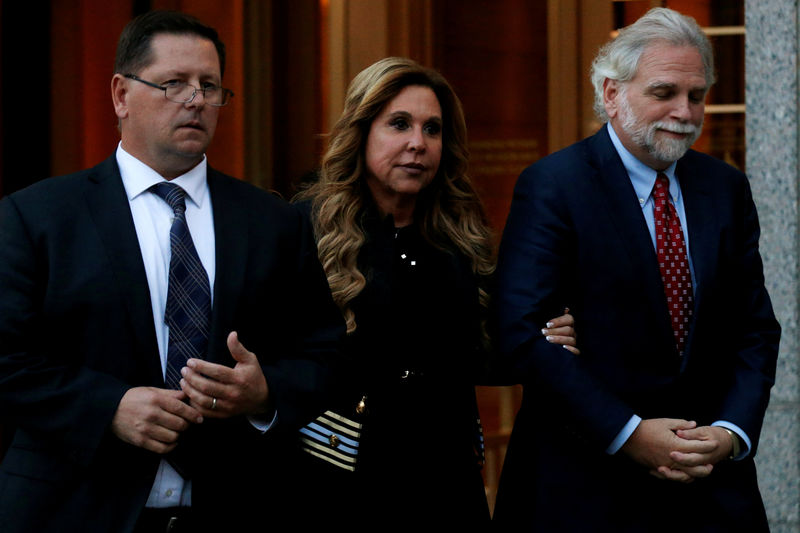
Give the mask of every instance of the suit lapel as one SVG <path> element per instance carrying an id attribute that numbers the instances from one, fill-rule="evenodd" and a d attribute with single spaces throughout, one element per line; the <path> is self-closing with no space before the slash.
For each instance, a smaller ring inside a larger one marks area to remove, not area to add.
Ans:
<path id="1" fill-rule="evenodd" d="M 219 363 L 229 363 L 231 359 L 226 344 L 227 337 L 233 327 L 237 301 L 241 292 L 245 272 L 249 226 L 246 222 L 245 215 L 246 210 L 239 206 L 240 202 L 229 179 L 209 167 L 208 172 L 208 180 L 214 219 L 216 269 L 209 349 L 208 360 Z"/>
<path id="2" fill-rule="evenodd" d="M 134 223 L 115 158 L 113 154 L 109 159 L 97 166 L 89 176 L 89 184 L 86 195 L 87 206 L 104 246 L 123 301 L 131 322 L 131 341 L 135 344 L 133 353 L 142 355 L 136 362 L 142 366 L 147 383 L 164 385 L 153 319 L 149 288 Z"/>
<path id="3" fill-rule="evenodd" d="M 638 283 L 640 292 L 645 300 L 645 308 L 651 311 L 653 318 L 659 326 L 661 337 L 657 342 L 674 343 L 668 310 L 656 255 L 650 234 L 639 203 L 629 177 L 605 127 L 589 140 L 590 160 L 596 162 L 597 174 L 597 182 L 607 206 L 603 211 L 610 217 L 616 234 L 622 241 Z"/>
<path id="4" fill-rule="evenodd" d="M 688 228 L 690 254 L 695 277 L 695 293 L 693 317 L 687 341 L 687 355 L 691 353 L 694 326 L 702 315 L 705 289 L 717 270 L 717 263 L 719 240 L 719 231 L 713 199 L 713 191 L 708 189 L 705 182 L 692 173 L 683 157 L 676 166 L 676 174 L 680 182 L 686 216 L 685 224 Z"/>

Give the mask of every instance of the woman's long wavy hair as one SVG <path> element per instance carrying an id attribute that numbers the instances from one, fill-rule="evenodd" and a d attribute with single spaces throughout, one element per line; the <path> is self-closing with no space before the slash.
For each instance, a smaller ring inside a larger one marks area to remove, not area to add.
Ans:
<path id="1" fill-rule="evenodd" d="M 365 148 L 372 122 L 386 105 L 407 86 L 425 86 L 434 91 L 442 110 L 443 128 L 442 133 L 443 145 L 440 165 L 434 180 L 417 196 L 414 218 L 424 238 L 439 249 L 462 254 L 470 260 L 473 273 L 479 276 L 489 276 L 495 268 L 491 237 L 483 207 L 467 174 L 468 156 L 465 122 L 461 103 L 444 77 L 435 71 L 406 58 L 390 57 L 376 62 L 359 73 L 348 88 L 343 112 L 330 134 L 328 148 L 323 158 L 318 182 L 298 195 L 298 199 L 311 199 L 313 224 L 320 260 L 324 269 L 335 301 L 340 308 L 346 321 L 348 333 L 354 332 L 357 325 L 350 303 L 364 288 L 367 280 L 358 267 L 358 254 L 366 239 L 363 223 L 364 208 L 373 203 L 366 182 Z M 489 297 L 485 288 L 480 286 L 480 304 L 487 308 Z"/>

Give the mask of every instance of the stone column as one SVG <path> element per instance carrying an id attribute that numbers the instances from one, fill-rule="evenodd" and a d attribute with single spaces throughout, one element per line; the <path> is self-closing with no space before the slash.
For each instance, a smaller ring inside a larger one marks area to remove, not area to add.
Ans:
<path id="1" fill-rule="evenodd" d="M 760 447 L 756 459 L 761 489 L 773 533 L 800 532 L 800 380 L 798 314 L 800 271 L 798 231 L 798 47 L 798 0 L 745 0 L 746 47 L 745 71 L 746 79 L 746 163 L 762 228 L 760 248 L 764 262 L 766 281 L 778 319 L 783 327 L 776 382 L 762 432 Z"/>

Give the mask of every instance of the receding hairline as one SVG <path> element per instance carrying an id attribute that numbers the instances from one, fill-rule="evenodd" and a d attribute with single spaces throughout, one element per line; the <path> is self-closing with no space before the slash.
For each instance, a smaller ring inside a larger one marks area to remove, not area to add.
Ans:
<path id="1" fill-rule="evenodd" d="M 220 69 L 220 75 L 222 75 L 222 60 L 213 40 L 203 35 L 189 31 L 182 31 L 160 30 L 150 35 L 146 44 L 145 52 L 141 57 L 140 61 L 134 61 L 132 66 L 136 68 L 132 70 L 142 70 L 147 68 L 153 64 L 155 60 L 155 53 L 153 47 L 154 42 L 161 37 L 184 37 L 201 41 L 205 41 L 209 43 L 213 49 Z M 128 72 L 121 72 L 125 69 L 115 71 L 121 75 Z"/>
<path id="2" fill-rule="evenodd" d="M 692 50 L 697 54 L 700 70 L 695 72 L 703 81 L 702 86 L 696 86 L 697 89 L 703 88 L 707 92 L 711 86 L 708 81 L 708 77 L 701 50 L 693 44 L 689 43 L 674 43 L 667 40 L 659 39 L 651 42 L 643 48 L 641 53 L 637 61 L 633 77 L 629 80 L 618 80 L 622 83 L 627 83 L 631 81 L 639 75 L 642 69 L 643 64 L 653 52 L 658 53 L 667 48 Z M 667 80 L 660 79 L 663 75 L 656 75 L 653 80 L 647 83 L 648 88 L 671 87 L 675 84 Z M 673 62 L 678 65 L 684 65 L 685 63 L 680 61 Z M 664 78 L 669 74 L 663 74 Z"/>
<path id="3" fill-rule="evenodd" d="M 150 65 L 152 60 L 151 54 L 153 38 L 159 35 L 193 35 L 207 39 L 212 42 L 216 51 L 220 66 L 220 74 L 224 76 L 226 60 L 225 45 L 220 38 L 216 29 L 205 24 L 194 16 L 179 11 L 169 10 L 152 10 L 133 18 L 122 31 L 118 39 L 114 63 L 114 73 L 122 74 L 135 72 Z"/>

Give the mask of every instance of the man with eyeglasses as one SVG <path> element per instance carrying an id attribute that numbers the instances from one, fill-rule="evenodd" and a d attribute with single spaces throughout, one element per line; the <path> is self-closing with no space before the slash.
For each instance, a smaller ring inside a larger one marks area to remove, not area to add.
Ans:
<path id="1" fill-rule="evenodd" d="M 245 531 L 269 519 L 269 490 L 281 451 L 276 435 L 301 425 L 314 413 L 315 401 L 327 381 L 327 363 L 337 352 L 343 326 L 319 264 L 310 231 L 295 208 L 265 192 L 209 168 L 204 154 L 213 137 L 220 110 L 234 94 L 221 86 L 226 54 L 216 31 L 187 15 L 157 10 L 134 19 L 121 34 L 111 88 L 122 139 L 114 155 L 94 168 L 41 182 L 0 201 L 0 401 L 3 420 L 18 428 L 0 470 L 0 532 Z"/>

